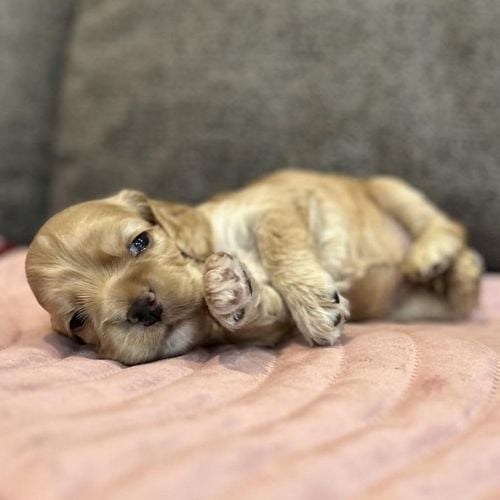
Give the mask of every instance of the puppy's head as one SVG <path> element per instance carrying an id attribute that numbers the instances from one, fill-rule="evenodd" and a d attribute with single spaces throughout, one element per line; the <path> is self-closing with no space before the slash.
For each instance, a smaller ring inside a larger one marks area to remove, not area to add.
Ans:
<path id="1" fill-rule="evenodd" d="M 123 191 L 114 197 L 80 204 L 67 208 L 50 219 L 34 238 L 27 255 L 26 272 L 29 283 L 38 301 L 50 314 L 54 329 L 68 336 L 94 344 L 100 356 L 118 360 L 128 364 L 134 364 L 184 352 L 201 338 L 206 317 L 202 292 L 200 263 L 208 252 L 209 241 L 203 218 L 193 208 L 150 200 L 142 193 L 135 191 Z"/>

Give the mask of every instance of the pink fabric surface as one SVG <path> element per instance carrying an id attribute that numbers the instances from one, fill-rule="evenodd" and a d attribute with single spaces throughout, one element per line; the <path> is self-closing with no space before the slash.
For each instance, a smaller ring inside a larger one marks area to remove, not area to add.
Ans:
<path id="1" fill-rule="evenodd" d="M 309 348 L 293 340 L 277 349 L 222 347 L 211 350 L 201 349 L 183 357 L 127 368 L 113 361 L 97 360 L 89 349 L 50 332 L 48 317 L 33 298 L 24 279 L 24 250 L 15 250 L 0 258 L 0 276 L 3 292 L 0 298 L 0 499 L 119 499 L 132 498 L 219 499 L 426 498 L 500 498 L 500 391 L 498 384 L 500 345 L 500 276 L 489 275 L 484 282 L 481 309 L 473 320 L 458 324 L 419 324 L 405 325 L 385 323 L 348 324 L 342 345 L 330 348 Z"/>

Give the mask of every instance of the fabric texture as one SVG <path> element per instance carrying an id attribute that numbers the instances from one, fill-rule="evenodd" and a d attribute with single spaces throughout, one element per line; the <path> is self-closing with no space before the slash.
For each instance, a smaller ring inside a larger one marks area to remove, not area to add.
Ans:
<path id="1" fill-rule="evenodd" d="M 3 0 L 0 4 L 0 216 L 0 232 L 18 243 L 28 242 L 45 218 L 47 213 L 49 166 L 52 160 L 51 145 L 56 95 L 59 89 L 59 82 L 65 45 L 65 37 L 71 15 L 73 0 Z"/>
<path id="2" fill-rule="evenodd" d="M 299 166 L 361 174 L 384 173 L 400 175 L 425 191 L 437 204 L 467 223 L 473 243 L 486 257 L 490 268 L 500 270 L 500 234 L 494 213 L 500 214 L 500 50 L 500 3 L 490 0 L 358 1 L 220 0 L 197 2 L 190 0 L 145 0 L 139 9 L 135 0 L 82 0 L 68 58 L 68 66 L 56 144 L 57 164 L 53 180 L 52 211 L 80 200 L 106 195 L 128 185 L 157 196 L 195 202 L 217 191 L 238 187 L 266 171 L 286 166 Z"/>
<path id="3" fill-rule="evenodd" d="M 294 340 L 274 349 L 224 347 L 198 350 L 182 357 L 128 368 L 112 361 L 95 359 L 94 352 L 50 331 L 47 314 L 35 303 L 23 274 L 24 250 L 14 250 L 0 259 L 0 280 L 9 285 L 0 296 L 0 471 L 0 498 L 5 499 L 171 498 L 180 499 L 257 499 L 390 498 L 498 498 L 500 494 L 500 389 L 498 383 L 500 348 L 500 276 L 491 275 L 485 279 L 480 310 L 474 319 L 465 323 L 404 325 L 385 323 L 347 324 L 342 344 L 331 348 L 309 348 Z"/>

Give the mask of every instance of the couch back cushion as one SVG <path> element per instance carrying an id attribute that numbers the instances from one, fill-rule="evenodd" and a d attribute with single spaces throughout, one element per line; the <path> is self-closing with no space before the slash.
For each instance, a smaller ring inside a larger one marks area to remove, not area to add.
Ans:
<path id="1" fill-rule="evenodd" d="M 156 196 L 195 202 L 216 191 L 233 188 L 269 170 L 290 165 L 357 174 L 387 173 L 401 176 L 425 191 L 435 202 L 468 225 L 473 242 L 487 256 L 490 267 L 500 269 L 500 233 L 493 214 L 500 214 L 500 50 L 500 3 L 491 1 L 445 0 L 331 1 L 247 0 L 143 0 L 82 0 L 69 55 L 56 146 L 57 165 L 52 188 L 52 211 L 83 199 L 106 195 L 127 185 Z"/>
<path id="2" fill-rule="evenodd" d="M 0 233 L 19 243 L 28 242 L 46 215 L 49 167 L 52 159 L 50 148 L 55 105 L 63 59 L 64 43 L 72 12 L 73 0 L 2 0 L 0 7 Z"/>

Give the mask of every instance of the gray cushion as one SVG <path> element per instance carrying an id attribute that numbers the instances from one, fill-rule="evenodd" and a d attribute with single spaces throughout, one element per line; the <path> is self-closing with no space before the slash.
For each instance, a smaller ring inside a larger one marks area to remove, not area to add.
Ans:
<path id="1" fill-rule="evenodd" d="M 72 0 L 2 0 L 0 5 L 0 233 L 18 242 L 27 242 L 45 216 L 47 199 L 48 171 L 51 158 L 50 149 L 55 100 L 64 47 L 64 39 L 71 12 Z"/>
<path id="2" fill-rule="evenodd" d="M 261 173 L 288 164 L 361 174 L 380 172 L 398 174 L 424 190 L 438 204 L 467 223 L 474 243 L 487 256 L 490 267 L 500 269 L 500 234 L 494 214 L 500 215 L 500 119 L 500 3 L 489 0 L 356 1 L 312 0 L 305 2 L 278 0 L 215 0 L 204 2 L 189 0 L 146 0 L 139 7 L 135 0 L 83 0 L 70 52 L 57 145 L 57 175 L 54 179 L 52 207 L 53 211 L 76 201 L 104 195 L 127 185 L 161 197 L 197 201 L 216 191 L 236 187 Z"/>

